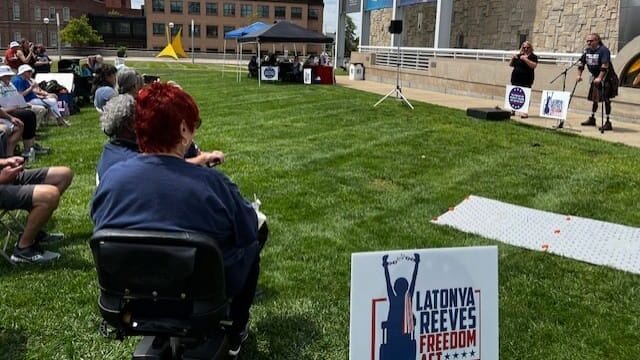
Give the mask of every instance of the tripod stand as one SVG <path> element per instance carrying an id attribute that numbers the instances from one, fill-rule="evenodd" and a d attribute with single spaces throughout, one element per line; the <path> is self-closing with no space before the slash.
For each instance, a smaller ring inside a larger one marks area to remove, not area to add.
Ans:
<path id="1" fill-rule="evenodd" d="M 374 106 L 375 107 L 381 103 L 386 99 L 394 93 L 397 99 L 402 99 L 411 109 L 415 109 L 412 105 L 402 92 L 399 79 L 400 69 L 401 58 L 400 57 L 400 44 L 398 40 L 397 51 L 398 57 L 397 61 L 396 78 L 396 87 L 379 100 Z"/>

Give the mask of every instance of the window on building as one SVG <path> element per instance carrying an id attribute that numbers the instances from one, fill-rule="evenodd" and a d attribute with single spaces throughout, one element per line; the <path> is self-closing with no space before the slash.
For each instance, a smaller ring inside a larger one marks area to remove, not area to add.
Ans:
<path id="1" fill-rule="evenodd" d="M 48 46 L 54 47 L 58 45 L 58 42 L 57 33 L 52 31 L 53 32 L 49 32 L 49 44 Z"/>
<path id="2" fill-rule="evenodd" d="M 214 3 L 208 2 L 206 4 L 206 15 L 213 16 L 217 16 L 218 14 L 218 3 Z"/>
<path id="3" fill-rule="evenodd" d="M 116 24 L 115 29 L 116 35 L 130 35 L 131 33 L 131 25 L 129 22 L 123 21 L 118 21 Z"/>
<path id="4" fill-rule="evenodd" d="M 39 6 L 35 6 L 37 7 L 34 7 L 34 20 L 36 21 L 40 21 L 41 19 L 41 8 Z"/>
<path id="5" fill-rule="evenodd" d="M 235 16 L 235 4 L 233 3 L 224 3 L 223 6 L 223 15 L 226 16 Z"/>
<path id="6" fill-rule="evenodd" d="M 165 10 L 165 5 L 164 0 L 153 0 L 152 3 L 152 11 L 155 12 L 164 12 Z"/>
<path id="7" fill-rule="evenodd" d="M 262 18 L 268 18 L 269 16 L 269 6 L 267 5 L 258 5 L 257 7 L 257 11 L 258 15 Z"/>
<path id="8" fill-rule="evenodd" d="M 152 29 L 153 35 L 165 35 L 165 24 L 161 23 L 153 23 L 152 25 Z"/>
<path id="9" fill-rule="evenodd" d="M 42 44 L 44 42 L 43 39 L 43 32 L 41 31 L 36 31 L 35 36 L 35 43 L 38 44 Z"/>
<path id="10" fill-rule="evenodd" d="M 252 6 L 253 5 L 246 4 L 242 4 L 241 7 L 241 17 L 247 17 L 251 16 L 253 11 Z"/>
<path id="11" fill-rule="evenodd" d="M 113 30 L 112 23 L 108 21 L 99 20 L 95 22 L 95 26 L 97 31 L 102 34 L 112 34 Z"/>
<path id="12" fill-rule="evenodd" d="M 207 25 L 206 28 L 206 37 L 209 38 L 218 38 L 218 26 L 216 25 Z"/>
<path id="13" fill-rule="evenodd" d="M 21 41 L 22 37 L 21 32 L 17 31 L 18 32 L 14 32 L 14 40 L 17 41 Z"/>
<path id="14" fill-rule="evenodd" d="M 518 34 L 518 46 L 519 48 L 521 44 L 527 40 L 527 35 L 526 33 L 524 34 Z"/>
<path id="15" fill-rule="evenodd" d="M 172 0 L 170 3 L 170 12 L 173 13 L 183 13 L 183 1 L 181 0 Z"/>
<path id="16" fill-rule="evenodd" d="M 199 15 L 201 10 L 200 6 L 200 2 L 189 2 L 188 13 L 191 14 L 195 14 Z"/>
<path id="17" fill-rule="evenodd" d="M 292 7 L 291 10 L 291 18 L 294 19 L 302 19 L 302 8 L 300 7 Z"/>
<path id="18" fill-rule="evenodd" d="M 56 17 L 56 12 L 55 7 L 49 7 L 49 18 L 51 21 L 55 21 Z"/>
<path id="19" fill-rule="evenodd" d="M 195 38 L 199 38 L 201 35 L 200 26 L 201 28 L 200 24 L 194 24 L 193 33 L 193 37 Z M 189 32 L 189 36 L 191 36 L 191 27 L 190 25 L 188 26 Z"/>
<path id="20" fill-rule="evenodd" d="M 16 2 L 14 2 L 13 5 L 13 20 L 20 20 L 21 16 L 20 11 L 20 3 Z"/>
<path id="21" fill-rule="evenodd" d="M 146 36 L 146 23 L 144 22 L 135 22 L 132 24 L 132 28 L 134 37 L 139 38 L 145 38 Z"/>
<path id="22" fill-rule="evenodd" d="M 275 6 L 274 8 L 275 14 L 275 18 L 286 18 L 286 7 L 282 6 Z"/>
<path id="23" fill-rule="evenodd" d="M 224 26 L 223 28 L 224 34 L 225 34 L 229 32 L 234 30 L 236 28 L 233 26 Z"/>
<path id="24" fill-rule="evenodd" d="M 311 20 L 318 20 L 319 18 L 319 13 L 318 9 L 313 9 L 309 8 L 308 13 L 308 19 Z"/>
<path id="25" fill-rule="evenodd" d="M 70 19 L 70 8 L 68 7 L 63 7 L 63 21 L 68 22 Z"/>

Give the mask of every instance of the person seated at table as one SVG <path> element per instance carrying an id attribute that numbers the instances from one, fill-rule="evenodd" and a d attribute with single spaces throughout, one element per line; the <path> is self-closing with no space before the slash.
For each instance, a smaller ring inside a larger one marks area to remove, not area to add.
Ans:
<path id="1" fill-rule="evenodd" d="M 117 71 L 114 66 L 107 64 L 103 64 L 97 71 L 94 77 L 91 93 L 93 97 L 95 108 L 100 112 L 108 100 L 117 94 L 115 89 L 116 83 L 116 77 Z"/>
<path id="2" fill-rule="evenodd" d="M 257 56 L 252 56 L 248 64 L 248 76 L 251 77 L 258 77 L 259 69 L 258 70 Z"/>
<path id="3" fill-rule="evenodd" d="M 70 125 L 58 108 L 58 99 L 56 95 L 42 90 L 32 77 L 33 69 L 30 65 L 22 64 L 19 68 L 17 75 L 12 80 L 13 84 L 25 99 L 25 101 L 33 105 L 37 105 L 42 106 L 47 109 L 49 114 L 55 118 L 58 125 L 61 126 L 68 126 Z"/>
<path id="4" fill-rule="evenodd" d="M 231 300 L 230 309 L 231 326 L 227 328 L 230 356 L 238 355 L 241 345 L 248 335 L 249 314 L 254 298 L 259 275 L 260 249 L 267 237 L 266 225 L 259 230 L 257 214 L 251 204 L 243 198 L 236 184 L 218 170 L 200 167 L 184 161 L 184 156 L 196 133 L 201 121 L 198 108 L 192 97 L 177 87 L 165 83 L 155 82 L 142 89 L 136 98 L 135 113 L 135 132 L 142 154 L 114 165 L 105 172 L 93 198 L 91 209 L 91 217 L 95 225 L 94 232 L 105 228 L 126 229 L 137 229 L 201 233 L 209 236 L 220 246 L 224 257 L 227 294 Z"/>

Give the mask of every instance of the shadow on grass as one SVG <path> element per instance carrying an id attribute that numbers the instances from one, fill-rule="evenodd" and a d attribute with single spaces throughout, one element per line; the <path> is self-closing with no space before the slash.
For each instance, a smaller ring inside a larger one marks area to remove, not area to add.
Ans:
<path id="1" fill-rule="evenodd" d="M 305 350 L 319 337 L 319 330 L 315 320 L 311 316 L 293 315 L 280 315 L 261 320 L 255 323 L 252 327 L 252 331 L 240 354 L 239 360 L 269 360 L 276 359 L 280 360 L 289 359 L 300 359 L 304 357 Z M 262 346 L 258 347 L 258 343 L 257 338 L 266 344 L 267 350 L 262 350 Z"/>
<path id="2" fill-rule="evenodd" d="M 24 354 L 26 350 L 27 337 L 22 330 L 6 329 L 0 327 L 0 347 L 2 354 L 0 357 L 4 356 L 8 359 L 19 360 L 25 358 Z"/>
<path id="3" fill-rule="evenodd" d="M 45 250 L 50 250 L 61 254 L 60 259 L 52 261 L 48 263 L 40 264 L 32 264 L 20 263 L 12 265 L 0 257 L 0 278 L 7 276 L 13 276 L 24 271 L 35 272 L 43 272 L 62 269 L 88 271 L 92 271 L 95 267 L 94 263 L 78 255 L 75 248 L 79 246 L 85 246 L 89 248 L 88 240 L 91 235 L 82 233 L 67 237 L 60 242 L 44 247 Z M 14 244 L 10 243 L 7 249 L 7 255 L 11 256 Z"/>

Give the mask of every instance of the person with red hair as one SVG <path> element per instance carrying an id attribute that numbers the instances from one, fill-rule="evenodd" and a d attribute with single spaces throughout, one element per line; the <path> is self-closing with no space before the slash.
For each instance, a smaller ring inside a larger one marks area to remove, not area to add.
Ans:
<path id="1" fill-rule="evenodd" d="M 190 146 L 201 121 L 198 107 L 191 96 L 178 87 L 165 83 L 155 82 L 140 90 L 136 98 L 135 111 L 135 127 L 136 139 L 142 153 L 129 159 L 116 163 L 104 172 L 92 201 L 91 216 L 95 225 L 94 232 L 105 228 L 154 230 L 203 233 L 214 239 L 222 250 L 224 258 L 227 293 L 231 300 L 230 316 L 233 323 L 227 330 L 230 344 L 229 355 L 238 355 L 242 342 L 248 337 L 249 311 L 254 299 L 259 273 L 260 251 L 269 234 L 265 223 L 259 229 L 257 213 L 250 202 L 243 198 L 237 186 L 220 171 L 192 164 L 184 160 L 184 156 Z"/>

